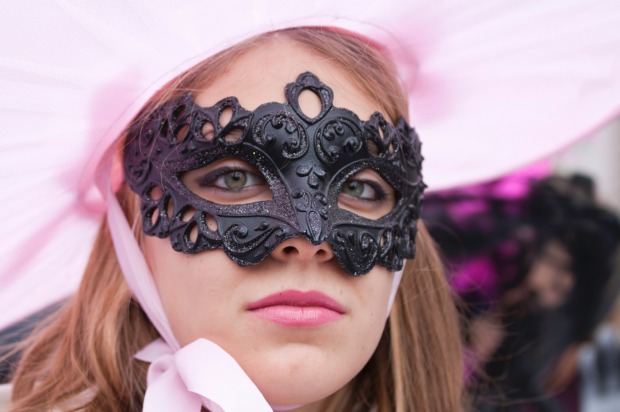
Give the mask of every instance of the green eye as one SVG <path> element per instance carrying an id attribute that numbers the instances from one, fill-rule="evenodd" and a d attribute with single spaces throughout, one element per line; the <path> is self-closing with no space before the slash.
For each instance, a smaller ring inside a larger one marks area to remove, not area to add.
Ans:
<path id="1" fill-rule="evenodd" d="M 350 197 L 362 200 L 379 200 L 383 199 L 385 195 L 379 186 L 373 182 L 369 182 L 361 180 L 351 180 L 346 181 L 341 189 L 341 193 Z"/>
<path id="2" fill-rule="evenodd" d="M 353 180 L 349 180 L 343 185 L 342 189 L 342 193 L 355 198 L 361 198 L 364 193 L 365 189 L 365 184 L 362 182 Z"/>
<path id="3" fill-rule="evenodd" d="M 258 185 L 263 185 L 265 184 L 262 178 L 256 174 L 247 170 L 224 168 L 223 169 L 217 170 L 205 176 L 201 183 L 204 187 L 211 186 L 222 190 L 239 191 Z"/>
<path id="4" fill-rule="evenodd" d="M 396 200 L 396 194 L 391 185 L 387 183 L 385 179 L 375 171 L 371 169 L 365 169 L 352 176 L 341 185 L 338 200 L 338 206 L 343 209 L 347 210 L 365 218 L 377 219 L 389 213 L 394 208 Z"/>
<path id="5" fill-rule="evenodd" d="M 185 172 L 180 177 L 184 185 L 193 193 L 201 198 L 215 203 L 228 205 L 237 204 L 243 204 L 255 202 L 273 200 L 270 188 L 260 172 L 246 161 L 235 158 L 225 158 L 213 162 L 205 166 Z"/>
<path id="6" fill-rule="evenodd" d="M 223 181 L 224 186 L 230 189 L 237 190 L 243 188 L 246 184 L 248 180 L 248 177 L 246 172 L 239 170 L 235 170 L 237 171 L 232 171 L 220 177 Z"/>

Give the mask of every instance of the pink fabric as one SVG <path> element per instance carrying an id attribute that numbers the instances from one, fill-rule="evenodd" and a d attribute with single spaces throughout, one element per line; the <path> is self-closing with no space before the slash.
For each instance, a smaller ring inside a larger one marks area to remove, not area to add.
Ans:
<path id="1" fill-rule="evenodd" d="M 387 315 L 385 316 L 389 316 L 392 307 L 403 275 L 404 268 L 403 266 L 403 270 L 398 271 L 394 273 L 391 288 L 391 290 L 388 302 L 387 311 Z M 406 260 L 405 263 L 406 265 Z"/>
<path id="2" fill-rule="evenodd" d="M 140 359 L 151 363 L 148 373 L 148 387 L 143 410 L 151 412 L 167 412 L 175 410 L 199 412 L 203 405 L 213 412 L 245 412 L 249 411 L 264 412 L 272 412 L 271 408 L 259 391 L 232 357 L 215 344 L 205 339 L 200 339 L 175 352 L 162 340 L 155 341 L 135 355 Z"/>
<path id="3" fill-rule="evenodd" d="M 425 179 L 433 190 L 492 178 L 545 156 L 594 130 L 620 112 L 620 2 L 613 0 L 551 0 L 543 3 L 535 0 L 429 1 L 394 0 L 390 2 L 257 0 L 248 5 L 246 1 L 156 0 L 128 0 L 122 3 L 62 0 L 45 2 L 8 2 L 0 14 L 0 122 L 1 126 L 0 203 L 2 220 L 0 251 L 0 327 L 76 290 L 101 216 L 107 210 L 116 251 L 132 291 L 166 342 L 146 350 L 152 365 L 151 380 L 159 389 L 148 391 L 148 408 L 166 404 L 158 396 L 195 408 L 204 396 L 226 408 L 218 390 L 194 385 L 194 372 L 185 374 L 184 353 L 201 362 L 224 362 L 226 370 L 236 368 L 224 352 L 202 342 L 180 349 L 169 328 L 154 283 L 129 227 L 110 193 L 109 177 L 115 142 L 126 125 L 150 97 L 173 77 L 205 58 L 257 33 L 301 25 L 337 27 L 373 39 L 396 63 L 411 102 L 410 119 L 424 141 Z M 252 385 L 242 385 L 251 393 Z"/>
<path id="4" fill-rule="evenodd" d="M 168 322 L 155 284 L 149 268 L 120 207 L 116 199 L 112 196 L 109 201 L 108 216 L 108 225 L 113 241 L 115 251 L 121 268 L 126 280 L 136 299 L 162 337 L 168 344 L 173 352 L 181 348 L 173 334 Z"/>
<path id="5" fill-rule="evenodd" d="M 620 3 L 613 0 L 529 1 L 495 0 L 442 2 L 421 0 L 361 3 L 353 0 L 304 2 L 275 0 L 209 2 L 199 1 L 130 0 L 120 3 L 69 0 L 42 2 L 8 2 L 0 14 L 0 35 L 4 42 L 0 52 L 0 153 L 1 214 L 0 271 L 0 327 L 76 290 L 104 205 L 93 186 L 96 167 L 103 154 L 147 99 L 171 78 L 202 59 L 239 41 L 260 32 L 298 25 L 325 25 L 353 31 L 374 39 L 396 61 L 404 83 L 410 88 L 411 120 L 424 140 L 425 178 L 432 190 L 493 178 L 552 153 L 597 128 L 619 113 L 620 104 Z"/>

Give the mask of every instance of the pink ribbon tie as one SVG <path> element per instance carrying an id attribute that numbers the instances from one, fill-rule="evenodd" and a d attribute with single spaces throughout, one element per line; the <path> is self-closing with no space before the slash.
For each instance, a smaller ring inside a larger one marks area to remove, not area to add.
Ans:
<path id="1" fill-rule="evenodd" d="M 175 352 L 161 339 L 157 339 L 135 354 L 136 358 L 151 363 L 148 372 L 148 384 L 143 407 L 144 412 L 167 412 L 174 410 L 197 412 L 204 406 L 212 412 L 273 412 L 271 408 L 258 389 L 234 359 L 218 345 L 206 339 L 199 339 Z"/>

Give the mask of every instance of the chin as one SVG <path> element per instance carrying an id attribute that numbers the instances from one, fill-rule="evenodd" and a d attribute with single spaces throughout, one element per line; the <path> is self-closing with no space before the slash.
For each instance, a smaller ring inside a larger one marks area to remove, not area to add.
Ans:
<path id="1" fill-rule="evenodd" d="M 246 371 L 270 404 L 275 405 L 305 405 L 319 402 L 340 390 L 357 375 L 366 362 L 353 362 L 348 365 L 342 361 L 342 355 L 338 361 L 311 353 L 317 351 L 299 348 L 293 349 L 282 349 L 276 360 L 263 359 L 257 369 L 252 368 Z"/>
<path id="2" fill-rule="evenodd" d="M 300 406 L 319 403 L 345 386 L 347 382 L 339 386 L 330 385 L 330 382 L 319 382 L 321 374 L 312 379 L 306 380 L 294 380 L 272 381 L 267 385 L 258 385 L 259 389 L 268 402 L 272 405 L 283 406 Z"/>

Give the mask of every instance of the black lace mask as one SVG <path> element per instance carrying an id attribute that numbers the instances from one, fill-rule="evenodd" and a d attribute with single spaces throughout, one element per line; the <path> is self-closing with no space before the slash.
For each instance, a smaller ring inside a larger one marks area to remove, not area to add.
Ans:
<path id="1" fill-rule="evenodd" d="M 422 180 L 420 143 L 415 131 L 401 118 L 393 127 L 377 112 L 367 121 L 362 121 L 350 110 L 333 107 L 333 91 L 311 73 L 303 73 L 285 89 L 287 103 L 265 103 L 252 112 L 242 108 L 235 97 L 229 97 L 208 108 L 197 106 L 189 93 L 161 105 L 146 120 L 130 126 L 124 154 L 124 169 L 129 185 L 140 197 L 144 233 L 164 238 L 169 236 L 174 250 L 193 253 L 221 247 L 231 259 L 242 266 L 257 264 L 264 260 L 279 243 L 291 237 L 303 236 L 316 245 L 327 240 L 343 269 L 351 275 L 365 274 L 377 263 L 393 271 L 401 270 L 404 259 L 414 257 L 418 218 L 425 186 Z M 205 199 L 188 189 L 182 178 L 185 173 L 225 158 L 238 158 L 255 167 L 271 190 L 272 200 L 230 205 L 219 204 Z M 345 181 L 364 169 L 373 169 L 396 191 L 395 205 L 390 212 L 377 219 L 370 219 L 339 207 L 338 199 Z M 313 92 L 321 99 L 321 112 L 312 119 L 304 114 L 299 103 L 299 96 L 305 89 Z M 225 110 L 232 111 L 232 117 L 224 127 L 220 123 L 220 117 Z"/>

